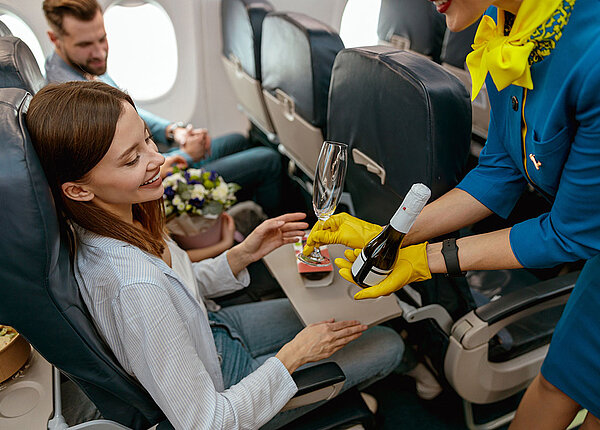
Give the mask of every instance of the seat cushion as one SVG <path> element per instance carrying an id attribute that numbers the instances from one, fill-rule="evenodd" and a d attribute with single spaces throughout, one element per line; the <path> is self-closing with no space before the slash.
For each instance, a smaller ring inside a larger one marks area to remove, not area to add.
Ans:
<path id="1" fill-rule="evenodd" d="M 12 36 L 0 37 L 0 88 L 20 88 L 34 94 L 45 85 L 45 80 L 40 71 L 37 61 L 28 46 L 19 38 Z"/>
<path id="2" fill-rule="evenodd" d="M 391 42 L 394 36 L 399 36 L 410 41 L 409 49 L 430 57 L 435 61 L 439 62 L 440 55 L 445 29 L 445 19 L 443 15 L 438 13 L 432 2 L 420 0 L 382 0 L 379 17 L 377 33 L 380 40 Z"/>
<path id="3" fill-rule="evenodd" d="M 223 42 L 223 55 L 230 60 L 232 56 L 239 60 L 244 71 L 251 77 L 261 81 L 261 46 L 262 24 L 265 16 L 274 9 L 267 0 L 222 0 L 221 5 L 222 38 Z"/>
<path id="4" fill-rule="evenodd" d="M 296 112 L 304 119 L 314 126 L 325 129 L 327 117 L 327 101 L 333 62 L 337 54 L 344 46 L 335 30 L 315 19 L 299 13 L 270 13 L 263 22 L 262 59 L 263 88 L 273 94 L 278 88 L 291 97 L 294 102 Z"/>
<path id="5" fill-rule="evenodd" d="M 418 54 L 382 46 L 344 50 L 338 56 L 334 64 L 329 103 L 328 139 L 348 143 L 351 155 L 345 184 L 352 197 L 357 216 L 375 222 L 386 224 L 413 183 L 422 182 L 432 189 L 432 201 L 455 186 L 464 173 L 470 143 L 471 107 L 468 94 L 460 81 L 432 61 Z M 359 151 L 386 170 L 385 183 L 381 184 L 380 178 L 355 161 L 355 150 Z"/>

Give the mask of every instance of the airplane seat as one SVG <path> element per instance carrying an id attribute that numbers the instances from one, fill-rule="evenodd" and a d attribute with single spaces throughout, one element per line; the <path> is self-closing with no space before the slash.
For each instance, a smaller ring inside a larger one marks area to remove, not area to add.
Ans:
<path id="1" fill-rule="evenodd" d="M 3 23 L 5 22 L 0 21 L 0 37 L 8 36 L 12 36 L 12 33 L 10 29 Z"/>
<path id="2" fill-rule="evenodd" d="M 99 334 L 80 294 L 73 272 L 73 266 L 65 234 L 65 229 L 60 226 L 51 192 L 25 126 L 25 116 L 31 96 L 22 88 L 0 88 L 0 151 L 3 155 L 0 159 L 0 193 L 3 202 L 0 217 L 4 232 L 0 247 L 0 313 L 2 323 L 13 327 L 48 361 L 79 386 L 98 408 L 104 419 L 91 421 L 78 425 L 77 429 L 93 428 L 106 430 L 145 429 L 155 425 L 157 430 L 168 430 L 173 428 L 157 405 L 136 379 L 125 372 Z M 292 376 L 300 390 L 286 407 L 293 408 L 333 398 L 341 389 L 346 376 L 335 363 L 325 363 L 295 372 Z M 347 405 L 339 405 L 332 417 L 317 427 L 305 417 L 295 428 L 302 429 L 326 428 L 353 420 L 368 423 L 372 420 L 372 415 L 355 391 L 350 390 L 339 398 L 348 399 L 356 409 L 341 413 Z M 0 393 L 1 404 L 0 427 L 7 430 L 24 428 L 20 413 L 5 417 L 5 407 L 21 400 L 14 398 L 15 390 L 6 389 Z M 48 426 L 53 429 L 66 429 L 60 406 L 60 373 L 55 369 L 53 381 L 54 416 Z M 28 401 L 33 401 L 40 385 L 33 381 L 21 395 Z"/>
<path id="3" fill-rule="evenodd" d="M 413 183 L 422 182 L 432 189 L 432 200 L 453 188 L 464 175 L 470 140 L 470 105 L 467 92 L 457 79 L 445 71 L 442 67 L 415 53 L 381 45 L 370 47 L 347 49 L 338 54 L 333 68 L 329 100 L 327 139 L 348 143 L 350 153 L 346 184 L 358 216 L 377 223 L 386 224 Z"/>
<path id="4" fill-rule="evenodd" d="M 343 43 L 335 30 L 317 20 L 301 13 L 269 13 L 263 22 L 262 59 L 263 93 L 280 142 L 280 149 L 289 156 L 312 181 L 319 153 L 326 133 L 328 95 L 332 66 L 337 53 L 344 48 Z"/>
<path id="5" fill-rule="evenodd" d="M 380 10 L 377 32 L 380 44 L 392 46 L 398 49 L 410 50 L 421 54 L 439 63 L 445 28 L 445 19 L 443 15 L 438 13 L 433 3 L 420 0 L 382 0 Z"/>
<path id="6" fill-rule="evenodd" d="M 33 94 L 43 87 L 46 83 L 33 54 L 28 46 L 20 38 L 8 35 L 0 38 L 0 88 L 21 88 Z"/>
<path id="7" fill-rule="evenodd" d="M 273 10 L 273 6 L 266 0 L 222 0 L 221 5 L 222 39 L 223 43 L 222 54 L 222 60 L 225 70 L 239 103 L 240 108 L 252 123 L 258 127 L 272 141 L 276 140 L 275 131 L 263 98 L 261 82 L 261 50 L 262 24 L 266 15 Z"/>
<path id="8" fill-rule="evenodd" d="M 458 79 L 442 67 L 417 54 L 383 46 L 347 49 L 339 53 L 334 64 L 330 89 L 327 138 L 348 143 L 351 154 L 346 181 L 357 216 L 371 222 L 387 224 L 413 182 L 423 182 L 432 188 L 432 201 L 454 187 L 463 175 L 470 144 L 470 102 L 468 93 Z M 396 293 L 404 314 L 395 324 L 408 333 L 407 343 L 413 346 L 436 375 L 442 386 L 453 389 L 462 397 L 468 428 L 495 428 L 512 419 L 512 413 L 479 427 L 474 422 L 472 404 L 487 404 L 505 399 L 525 388 L 538 373 L 555 326 L 578 275 L 574 273 L 541 282 L 524 270 L 519 271 L 469 272 L 466 278 L 450 278 L 436 274 L 431 280 L 406 286 Z"/>
<path id="9" fill-rule="evenodd" d="M 447 29 L 444 37 L 441 54 L 441 61 L 442 65 L 461 80 L 471 94 L 471 78 L 466 66 L 466 57 L 472 50 L 471 46 L 480 21 L 480 19 L 464 30 L 455 33 Z M 490 116 L 490 106 L 485 83 L 476 98 L 472 103 L 472 111 L 473 115 L 472 128 L 472 132 L 482 139 L 486 139 Z"/>

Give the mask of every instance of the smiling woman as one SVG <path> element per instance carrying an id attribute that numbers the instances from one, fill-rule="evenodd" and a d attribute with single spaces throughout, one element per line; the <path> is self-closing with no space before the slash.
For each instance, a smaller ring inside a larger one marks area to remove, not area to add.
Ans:
<path id="1" fill-rule="evenodd" d="M 205 300 L 239 290 L 250 283 L 247 267 L 283 245 L 295 242 L 308 226 L 303 213 L 290 213 L 263 222 L 239 244 L 214 258 L 192 264 L 186 253 L 166 235 L 159 167 L 165 161 L 158 153 L 133 105 L 131 98 L 119 90 L 100 82 L 79 81 L 45 87 L 32 98 L 26 120 L 32 140 L 65 223 L 69 223 L 74 243 L 74 272 L 79 289 L 96 326 L 123 368 L 141 383 L 175 428 L 258 428 L 273 418 L 281 426 L 309 411 L 308 407 L 276 415 L 298 390 L 291 375 L 298 367 L 330 357 L 338 363 L 346 376 L 345 388 L 374 381 L 390 373 L 401 361 L 403 350 L 402 338 L 386 326 L 369 328 L 358 321 L 323 321 L 303 328 L 287 300 L 272 300 L 220 309 Z M 173 336 L 156 336 L 158 323 L 160 332 Z"/>

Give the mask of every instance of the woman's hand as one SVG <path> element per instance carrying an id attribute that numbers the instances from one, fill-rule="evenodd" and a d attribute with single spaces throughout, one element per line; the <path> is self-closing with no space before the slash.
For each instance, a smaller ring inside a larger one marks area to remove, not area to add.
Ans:
<path id="1" fill-rule="evenodd" d="M 312 252 L 313 248 L 325 244 L 331 244 L 335 243 L 344 245 L 353 248 L 362 248 L 372 239 L 382 231 L 382 227 L 376 224 L 369 223 L 361 220 L 346 213 L 341 213 L 332 216 L 324 222 L 318 221 L 313 228 L 307 240 L 306 245 L 303 250 L 303 255 L 308 255 Z"/>
<path id="2" fill-rule="evenodd" d="M 353 340 L 357 339 L 368 327 L 362 324 L 358 321 L 345 321 L 335 322 L 333 318 L 329 320 L 311 324 L 298 333 L 294 339 L 283 346 L 275 356 L 281 361 L 291 374 L 299 367 L 306 363 L 318 361 L 329 357 L 337 351 Z"/>
<path id="3" fill-rule="evenodd" d="M 266 220 L 253 230 L 243 242 L 237 245 L 230 250 L 227 255 L 228 261 L 232 271 L 235 275 L 249 264 L 260 259 L 275 249 L 287 243 L 294 243 L 298 237 L 302 237 L 306 228 L 308 228 L 308 223 L 301 222 L 307 215 L 303 213 L 292 213 L 282 215 L 278 217 Z"/>
<path id="4" fill-rule="evenodd" d="M 229 249 L 234 243 L 234 235 L 236 228 L 235 223 L 233 217 L 226 212 L 223 212 L 221 216 L 222 216 L 221 230 L 221 243 L 225 249 Z"/>
<path id="5" fill-rule="evenodd" d="M 187 168 L 187 163 L 184 157 L 180 155 L 173 155 L 171 156 L 166 156 L 163 164 L 160 169 L 160 175 L 163 180 L 166 177 L 168 173 L 172 173 L 173 167 L 177 166 L 179 168 Z"/>

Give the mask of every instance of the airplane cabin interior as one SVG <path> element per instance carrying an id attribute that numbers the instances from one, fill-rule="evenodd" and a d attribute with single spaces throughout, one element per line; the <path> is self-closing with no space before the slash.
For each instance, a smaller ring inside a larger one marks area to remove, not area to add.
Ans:
<path id="1" fill-rule="evenodd" d="M 269 216 L 290 212 L 306 212 L 309 229 L 318 219 L 314 197 L 322 174 L 320 152 L 324 141 L 343 142 L 347 148 L 347 167 L 336 210 L 385 227 L 414 183 L 424 183 L 431 189 L 431 202 L 452 190 L 475 165 L 487 138 L 491 107 L 485 85 L 471 101 L 471 79 L 465 64 L 479 21 L 459 32 L 451 32 L 433 2 L 422 0 L 99 0 L 110 47 L 106 71 L 140 108 L 176 123 L 209 130 L 211 137 L 237 133 L 247 137 L 253 148 L 268 148 L 279 162 L 281 195 Z M 401 336 L 405 346 L 433 380 L 433 393 L 410 376 L 409 364 L 364 388 L 342 389 L 346 377 L 340 367 L 331 362 L 305 368 L 291 374 L 299 390 L 283 410 L 312 406 L 312 410 L 280 428 L 295 429 L 507 429 L 525 390 L 540 371 L 555 328 L 584 263 L 569 263 L 550 269 L 473 270 L 460 277 L 434 276 L 363 305 L 352 299 L 355 289 L 334 270 L 325 277 L 299 275 L 292 245 L 284 245 L 247 269 L 260 286 L 214 299 L 222 307 L 288 297 L 304 326 L 325 319 L 327 315 L 388 327 Z M 27 128 L 26 117 L 31 98 L 47 85 L 45 61 L 54 51 L 40 0 L 0 0 L 0 218 L 3 228 L 0 321 L 9 348 L 0 347 L 0 428 L 8 430 L 68 429 L 176 429 L 143 385 L 123 367 L 101 334 L 78 288 L 69 244 L 62 229 L 57 209 Z M 440 237 L 436 241 L 498 230 L 548 211 L 551 205 L 539 190 L 529 185 L 506 220 L 496 215 Z M 99 411 L 96 420 L 68 423 L 63 416 L 75 399 L 64 392 L 68 381 Z M 329 246 L 330 259 L 344 256 L 341 245 Z M 578 428 L 586 417 L 583 409 L 568 428 Z M 255 161 L 248 159 L 238 169 L 250 168 Z"/>

